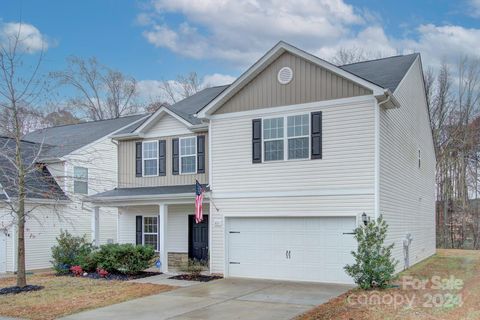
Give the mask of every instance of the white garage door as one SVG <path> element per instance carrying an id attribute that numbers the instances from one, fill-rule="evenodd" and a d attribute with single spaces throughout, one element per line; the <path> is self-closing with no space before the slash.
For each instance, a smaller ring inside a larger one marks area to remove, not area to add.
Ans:
<path id="1" fill-rule="evenodd" d="M 350 252 L 356 248 L 356 241 L 351 234 L 356 226 L 355 217 L 306 217 L 304 218 L 228 218 L 227 223 L 227 261 L 228 275 L 232 277 L 243 277 L 288 280 L 343 283 L 352 283 L 352 279 L 345 273 L 343 267 L 354 260 Z"/>
<path id="2" fill-rule="evenodd" d="M 0 229 L 0 273 L 5 273 L 6 271 L 6 235 L 4 231 Z"/>

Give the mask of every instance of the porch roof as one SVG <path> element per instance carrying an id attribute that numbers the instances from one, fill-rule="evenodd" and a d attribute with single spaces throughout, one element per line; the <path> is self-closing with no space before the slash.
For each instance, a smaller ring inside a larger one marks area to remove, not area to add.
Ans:
<path id="1" fill-rule="evenodd" d="M 191 197 L 193 200 L 195 195 L 195 184 L 190 185 L 161 186 L 147 187 L 125 188 L 115 188 L 111 190 L 96 194 L 87 198 L 89 202 L 98 203 L 108 201 L 140 200 L 155 199 L 170 199 Z M 206 185 L 202 185 L 207 192 L 210 188 Z"/>

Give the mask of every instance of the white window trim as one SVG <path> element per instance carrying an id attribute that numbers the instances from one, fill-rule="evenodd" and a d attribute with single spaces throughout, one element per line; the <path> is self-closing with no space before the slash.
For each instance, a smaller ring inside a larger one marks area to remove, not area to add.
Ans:
<path id="1" fill-rule="evenodd" d="M 158 176 L 159 168 L 159 161 L 158 157 L 159 153 L 159 148 L 158 141 L 156 140 L 153 140 L 149 141 L 143 141 L 142 144 L 142 176 L 145 177 L 149 177 Z M 156 158 L 145 158 L 144 156 L 145 144 L 149 144 L 147 143 L 156 143 L 157 145 L 157 147 Z M 156 174 L 146 175 L 145 172 L 145 160 L 156 160 L 157 172 Z"/>
<path id="2" fill-rule="evenodd" d="M 197 173 L 198 149 L 197 140 L 197 136 L 187 136 L 185 137 L 180 137 L 179 140 L 179 174 L 182 175 L 190 175 L 195 174 Z M 187 155 L 182 155 L 182 151 L 181 144 L 182 146 L 181 140 L 191 139 L 194 138 L 195 150 L 195 170 L 192 172 L 182 172 L 182 157 L 189 157 L 193 156 L 193 154 Z"/>
<path id="3" fill-rule="evenodd" d="M 158 221 L 159 217 L 155 215 L 145 215 L 143 216 L 142 217 L 142 245 L 146 246 L 145 245 L 145 235 L 156 235 L 157 237 L 157 246 L 158 247 L 154 248 L 156 252 L 159 252 L 159 247 L 160 245 L 159 240 L 160 242 L 159 233 Z M 149 233 L 145 232 L 145 218 L 157 218 L 157 232 L 155 233 Z"/>
<path id="4" fill-rule="evenodd" d="M 301 161 L 310 160 L 311 158 L 311 113 L 295 113 L 283 115 L 270 116 L 266 117 L 261 117 L 262 125 L 262 130 L 261 134 L 262 138 L 262 163 L 272 163 L 288 161 Z M 308 115 L 308 135 L 302 136 L 288 137 L 288 122 L 287 118 L 291 116 L 299 116 L 302 115 Z M 288 159 L 288 140 L 296 138 L 305 138 L 306 136 L 308 139 L 308 157 L 304 158 L 294 159 Z M 264 137 L 264 120 L 271 119 L 275 119 L 277 118 L 283 118 L 283 129 L 284 131 L 283 138 L 266 139 Z M 265 160 L 265 141 L 272 141 L 281 140 L 283 139 L 283 155 L 283 159 L 277 160 Z"/>
<path id="5" fill-rule="evenodd" d="M 75 194 L 79 194 L 88 195 L 89 187 L 88 177 L 89 175 L 89 171 L 87 167 L 77 166 L 73 166 L 73 193 Z M 86 183 L 86 193 L 80 192 L 76 192 L 75 189 L 75 181 L 84 182 Z M 75 168 L 78 168 L 85 169 L 87 174 L 86 177 L 87 178 L 77 178 L 75 174 Z"/>

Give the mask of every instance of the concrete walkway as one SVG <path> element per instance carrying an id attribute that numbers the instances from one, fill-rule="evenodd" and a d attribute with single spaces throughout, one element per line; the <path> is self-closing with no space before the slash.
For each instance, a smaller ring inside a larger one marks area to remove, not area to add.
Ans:
<path id="1" fill-rule="evenodd" d="M 69 316 L 63 319 L 77 320 L 98 319 L 134 320 L 151 319 L 209 319 L 213 320 L 238 319 L 254 320 L 259 319 L 270 319 L 274 320 L 289 319 L 310 309 L 314 306 L 325 302 L 352 288 L 351 286 L 329 284 L 286 282 L 246 279 L 223 279 L 215 281 L 178 289 L 173 291 L 129 301 L 114 305 Z"/>

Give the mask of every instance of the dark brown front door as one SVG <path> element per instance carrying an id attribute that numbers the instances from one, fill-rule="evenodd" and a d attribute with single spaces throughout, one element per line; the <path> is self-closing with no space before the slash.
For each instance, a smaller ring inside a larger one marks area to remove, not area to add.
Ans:
<path id="1" fill-rule="evenodd" d="M 202 223 L 195 223 L 195 215 L 189 215 L 189 258 L 204 261 L 208 261 L 208 216 L 204 215 Z"/>

